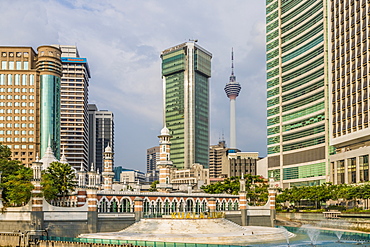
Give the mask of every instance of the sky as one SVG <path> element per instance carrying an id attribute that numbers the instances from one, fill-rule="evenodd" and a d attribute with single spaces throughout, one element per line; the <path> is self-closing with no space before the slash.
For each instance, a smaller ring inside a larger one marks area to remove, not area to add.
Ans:
<path id="1" fill-rule="evenodd" d="M 1 13 L 0 18 L 0 46 L 31 46 L 36 50 L 38 46 L 56 44 L 77 46 L 81 57 L 87 57 L 91 73 L 89 92 L 89 103 L 97 104 L 99 110 L 111 110 L 115 115 L 115 165 L 146 171 L 146 149 L 158 145 L 158 136 L 163 126 L 162 119 L 163 102 L 160 52 L 166 49 L 193 39 L 198 39 L 198 44 L 213 54 L 212 63 L 212 76 L 210 80 L 210 144 L 217 144 L 224 134 L 225 142 L 229 144 L 229 101 L 223 89 L 231 73 L 231 49 L 234 49 L 234 69 L 237 80 L 241 85 L 242 89 L 236 103 L 236 115 L 237 147 L 243 151 L 259 152 L 260 156 L 266 156 L 266 110 L 265 33 L 265 1 L 260 0 L 88 0 L 0 0 Z"/>

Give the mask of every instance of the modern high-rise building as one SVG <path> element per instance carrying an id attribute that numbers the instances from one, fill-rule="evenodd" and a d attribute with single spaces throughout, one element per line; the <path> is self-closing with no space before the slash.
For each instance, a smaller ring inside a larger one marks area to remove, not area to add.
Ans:
<path id="1" fill-rule="evenodd" d="M 227 155 L 227 151 L 228 149 L 224 140 L 220 140 L 217 145 L 211 145 L 209 148 L 209 177 L 212 178 L 218 178 L 222 176 L 223 157 Z"/>
<path id="2" fill-rule="evenodd" d="M 12 152 L 12 159 L 19 160 L 25 165 L 30 166 L 37 156 L 42 157 L 49 144 L 57 158 L 59 158 L 60 152 L 60 79 L 62 74 L 61 57 L 61 51 L 55 47 L 49 46 L 39 46 L 36 53 L 31 47 L 0 47 L 0 58 L 1 62 L 0 75 L 0 143 L 9 146 Z"/>
<path id="3" fill-rule="evenodd" d="M 84 58 L 80 57 L 78 50 L 76 46 L 60 45 L 53 45 L 62 51 L 61 57 L 63 69 L 63 74 L 61 82 L 61 127 L 61 138 L 60 143 L 64 151 L 69 164 L 76 168 L 80 168 L 82 163 L 86 170 L 89 168 L 88 159 L 88 91 L 90 72 L 86 57 Z"/>
<path id="4" fill-rule="evenodd" d="M 158 180 L 158 174 L 157 165 L 156 165 L 159 160 L 160 156 L 160 150 L 159 146 L 157 146 L 147 149 L 146 159 L 147 169 L 147 178 L 148 182 L 152 182 L 156 180 Z"/>
<path id="5" fill-rule="evenodd" d="M 329 127 L 328 123 L 329 113 L 328 108 L 329 104 L 328 79 L 329 70 L 327 29 L 327 1 L 323 0 L 291 1 L 287 0 L 266 0 L 266 10 L 267 74 L 267 105 L 268 151 L 268 165 L 269 175 L 273 174 L 282 187 L 309 185 L 317 185 L 330 180 L 329 155 L 331 151 L 329 147 Z"/>
<path id="6" fill-rule="evenodd" d="M 328 31 L 330 46 L 329 45 L 330 58 L 328 62 L 331 66 L 330 74 L 331 74 L 329 85 L 330 91 L 330 107 L 331 113 L 329 117 L 329 121 L 331 129 L 330 136 L 331 145 L 335 147 L 335 154 L 331 155 L 330 159 L 331 163 L 331 175 L 332 181 L 336 184 L 365 182 L 369 180 L 369 165 L 370 143 L 369 116 L 369 84 L 368 80 L 369 62 L 369 28 L 368 24 L 370 19 L 369 15 L 370 7 L 368 1 L 356 1 L 352 0 L 338 1 L 329 0 L 330 12 L 330 16 L 329 21 L 330 27 Z"/>
<path id="7" fill-rule="evenodd" d="M 236 81 L 236 76 L 234 75 L 233 50 L 232 52 L 232 70 L 230 78 L 224 89 L 227 95 L 227 96 L 230 100 L 230 148 L 232 149 L 236 149 L 236 98 L 239 95 L 241 88 L 240 84 Z"/>
<path id="8" fill-rule="evenodd" d="M 89 142 L 89 162 L 94 163 L 95 168 L 101 171 L 103 167 L 104 163 L 104 150 L 108 145 L 114 154 L 114 116 L 111 111 L 103 110 L 99 111 L 95 104 L 88 104 L 89 114 L 89 131 L 90 135 Z M 111 161 L 114 163 L 114 160 Z"/>
<path id="9" fill-rule="evenodd" d="M 172 136 L 171 155 L 171 159 L 175 167 L 188 169 L 192 164 L 197 163 L 201 164 L 205 167 L 208 167 L 209 129 L 209 79 L 211 75 L 211 62 L 212 54 L 200 46 L 195 41 L 181 44 L 165 50 L 161 52 L 164 104 L 164 119 L 165 125 L 170 131 Z"/>

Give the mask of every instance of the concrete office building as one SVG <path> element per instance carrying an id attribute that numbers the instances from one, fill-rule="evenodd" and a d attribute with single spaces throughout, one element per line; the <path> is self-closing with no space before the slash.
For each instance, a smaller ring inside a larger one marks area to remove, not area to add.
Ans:
<path id="1" fill-rule="evenodd" d="M 147 156 L 146 154 L 147 161 L 147 169 L 146 174 L 147 182 L 152 182 L 159 179 L 159 170 L 158 170 L 156 165 L 159 160 L 160 156 L 160 153 L 159 146 L 155 146 L 157 147 L 154 147 L 147 149 Z"/>
<path id="2" fill-rule="evenodd" d="M 352 0 L 338 1 L 328 1 L 330 13 L 329 20 L 330 27 L 328 31 L 330 44 L 329 48 L 330 56 L 329 64 L 331 65 L 329 86 L 330 88 L 330 107 L 331 113 L 329 119 L 331 129 L 330 136 L 330 140 L 336 151 L 330 158 L 331 164 L 331 180 L 336 184 L 350 184 L 369 181 L 369 165 L 370 143 L 369 116 L 369 85 L 368 81 L 369 55 L 369 25 L 368 27 L 370 6 L 368 1 L 356 1 Z"/>
<path id="3" fill-rule="evenodd" d="M 188 169 L 193 163 L 198 163 L 208 168 L 209 129 L 209 79 L 211 75 L 211 62 L 212 54 L 201 47 L 195 41 L 181 44 L 165 50 L 161 52 L 164 104 L 164 125 L 169 129 L 172 136 L 171 158 L 175 167 Z"/>
<path id="4" fill-rule="evenodd" d="M 60 158 L 60 134 L 59 130 L 60 126 L 60 78 L 62 74 L 61 58 L 61 51 L 55 47 L 49 46 L 39 46 L 36 53 L 31 47 L 0 47 L 0 58 L 1 62 L 0 75 L 0 143 L 9 146 L 12 152 L 12 159 L 19 160 L 25 165 L 30 166 L 32 162 L 36 160 L 37 154 L 42 157 L 49 143 L 56 157 Z"/>
<path id="5" fill-rule="evenodd" d="M 61 144 L 70 165 L 76 168 L 81 168 L 81 162 L 87 171 L 90 164 L 88 164 L 88 91 L 90 72 L 86 57 L 84 58 L 80 57 L 78 50 L 76 46 L 60 45 L 53 45 L 62 51 L 62 58 L 63 74 L 61 82 L 61 140 Z"/>
<path id="6" fill-rule="evenodd" d="M 328 118 L 328 88 L 324 85 L 328 85 L 328 63 L 327 22 L 327 11 L 326 7 L 327 1 L 323 0 L 291 1 L 283 0 L 266 0 L 266 10 L 267 74 L 267 111 L 268 145 L 268 165 L 269 175 L 273 174 L 280 183 L 281 187 L 301 186 L 306 185 L 318 185 L 329 180 L 330 171 L 329 166 L 329 139 L 327 133 L 329 133 Z"/>
<path id="7" fill-rule="evenodd" d="M 94 163 L 95 169 L 102 171 L 104 162 L 104 148 L 109 146 L 114 154 L 114 114 L 110 111 L 104 110 L 100 110 L 93 104 L 88 104 L 89 114 L 89 164 Z M 113 164 L 114 166 L 114 160 L 112 160 Z"/>

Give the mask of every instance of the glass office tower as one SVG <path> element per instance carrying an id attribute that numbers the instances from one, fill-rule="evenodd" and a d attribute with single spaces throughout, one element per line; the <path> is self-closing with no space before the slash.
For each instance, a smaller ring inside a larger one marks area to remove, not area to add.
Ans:
<path id="1" fill-rule="evenodd" d="M 199 163 L 208 168 L 209 129 L 209 79 L 211 75 L 211 62 L 212 54 L 201 47 L 194 42 L 187 42 L 165 50 L 161 53 L 162 63 L 162 72 L 164 95 L 164 120 L 165 124 L 173 136 L 171 139 L 171 159 L 177 168 L 188 168 L 195 163 Z"/>
<path id="2" fill-rule="evenodd" d="M 267 94 L 268 162 L 269 175 L 273 175 L 280 182 L 280 186 L 285 187 L 308 185 L 317 185 L 329 180 L 329 169 L 328 160 L 330 152 L 328 138 L 328 85 L 327 25 L 326 21 L 327 13 L 326 0 L 309 0 L 305 1 L 287 0 L 266 0 L 266 10 Z"/>

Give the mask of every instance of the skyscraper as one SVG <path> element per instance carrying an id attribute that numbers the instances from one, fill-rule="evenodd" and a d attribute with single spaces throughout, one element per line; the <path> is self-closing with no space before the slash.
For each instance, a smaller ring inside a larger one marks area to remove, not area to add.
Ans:
<path id="1" fill-rule="evenodd" d="M 25 165 L 30 165 L 36 158 L 37 154 L 42 157 L 49 143 L 55 155 L 59 158 L 60 150 L 60 134 L 59 130 L 60 126 L 60 78 L 62 73 L 60 55 L 61 57 L 61 50 L 51 46 L 41 46 L 37 48 L 38 54 L 30 47 L 0 47 L 0 58 L 1 62 L 0 77 L 0 142 L 10 147 L 13 159 L 19 160 Z"/>
<path id="2" fill-rule="evenodd" d="M 147 156 L 146 154 L 147 160 L 147 178 L 148 182 L 152 182 L 156 180 L 158 180 L 158 176 L 157 163 L 159 161 L 160 155 L 160 147 L 158 146 L 157 146 L 147 149 Z"/>
<path id="3" fill-rule="evenodd" d="M 330 44 L 329 49 L 331 56 L 328 62 L 331 66 L 331 79 L 329 83 L 330 91 L 330 107 L 331 113 L 329 118 L 329 122 L 331 127 L 330 139 L 331 143 L 335 148 L 336 153 L 330 156 L 331 166 L 331 175 L 332 181 L 336 184 L 365 182 L 369 180 L 369 156 L 370 152 L 369 109 L 369 85 L 368 81 L 369 55 L 369 28 L 368 23 L 370 18 L 368 14 L 370 9 L 368 1 L 334 1 L 330 1 L 330 28 L 328 31 Z"/>
<path id="4" fill-rule="evenodd" d="M 164 103 L 164 118 L 165 126 L 170 130 L 172 135 L 171 158 L 175 167 L 180 168 L 190 168 L 190 164 L 199 163 L 208 168 L 209 127 L 209 79 L 211 75 L 211 62 L 212 54 L 198 45 L 194 41 L 181 44 L 165 50 L 161 53 Z"/>
<path id="5" fill-rule="evenodd" d="M 94 163 L 95 168 L 102 171 L 104 163 L 104 151 L 107 146 L 110 146 L 111 151 L 114 152 L 114 116 L 112 112 L 105 110 L 100 110 L 93 104 L 89 104 L 89 131 L 90 135 L 89 140 L 89 160 L 90 164 Z M 114 160 L 111 161 L 114 163 Z"/>
<path id="6" fill-rule="evenodd" d="M 65 154 L 70 165 L 76 168 L 81 167 L 81 162 L 84 166 L 86 170 L 89 166 L 88 161 L 88 91 L 90 72 L 86 57 L 84 58 L 80 57 L 76 46 L 60 45 L 53 45 L 62 51 L 62 58 L 63 74 L 61 82 L 61 103 L 60 101 L 61 109 L 61 140 L 60 140 L 62 148 L 64 148 Z"/>
<path id="7" fill-rule="evenodd" d="M 283 187 L 320 184 L 329 180 L 329 139 L 327 133 L 329 133 L 328 118 L 328 90 L 327 86 L 328 82 L 327 23 L 326 1 L 322 0 L 294 1 L 278 0 L 266 0 L 266 10 L 267 74 L 267 105 L 268 151 L 268 168 L 270 175 L 273 174 Z"/>
<path id="8" fill-rule="evenodd" d="M 224 89 L 227 95 L 227 96 L 230 100 L 230 149 L 236 149 L 236 117 L 235 110 L 236 96 L 237 98 L 241 89 L 241 88 L 240 84 L 236 81 L 236 77 L 234 74 L 233 51 L 232 50 L 232 70 L 230 78 Z"/>

